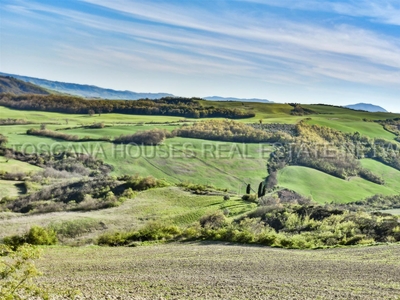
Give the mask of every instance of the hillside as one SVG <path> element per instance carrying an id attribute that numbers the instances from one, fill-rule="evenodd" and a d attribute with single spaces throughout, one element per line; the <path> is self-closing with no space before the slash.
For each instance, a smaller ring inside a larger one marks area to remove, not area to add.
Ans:
<path id="1" fill-rule="evenodd" d="M 115 99 L 130 100 L 134 100 L 147 98 L 152 99 L 156 99 L 164 97 L 173 96 L 172 94 L 164 93 L 140 93 L 129 91 L 120 91 L 111 89 L 103 88 L 91 85 L 80 84 L 61 82 L 42 79 L 31 77 L 12 74 L 2 73 L 0 71 L 0 75 L 9 76 L 16 78 L 22 81 L 34 84 L 46 89 L 50 89 L 62 93 L 69 94 L 83 97 L 92 98 Z"/>
<path id="2" fill-rule="evenodd" d="M 0 76 L 0 93 L 9 93 L 17 95 L 26 94 L 37 94 L 46 95 L 50 93 L 45 89 L 41 87 L 34 84 L 17 79 L 12 77 L 6 76 Z"/>
<path id="3" fill-rule="evenodd" d="M 371 112 L 387 112 L 387 110 L 379 106 L 371 104 L 363 103 L 359 103 L 357 104 L 344 106 L 347 108 L 349 108 L 355 110 L 359 110 Z"/>

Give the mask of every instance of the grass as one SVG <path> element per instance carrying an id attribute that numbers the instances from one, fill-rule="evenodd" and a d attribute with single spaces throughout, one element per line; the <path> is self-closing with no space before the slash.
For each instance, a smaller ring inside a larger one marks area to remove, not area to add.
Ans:
<path id="1" fill-rule="evenodd" d="M 114 138 L 123 135 L 133 134 L 139 131 L 148 130 L 156 128 L 165 129 L 171 131 L 180 125 L 161 125 L 147 124 L 145 125 L 133 125 L 127 126 L 115 125 L 115 126 L 96 129 L 79 128 L 66 130 L 60 130 L 60 132 L 72 135 L 76 135 L 82 138 L 88 136 L 92 138 L 96 138 L 109 137 Z"/>
<path id="2" fill-rule="evenodd" d="M 272 148 L 268 145 L 256 144 L 240 144 L 224 142 L 218 142 L 184 138 L 178 138 L 168 139 L 163 146 L 130 146 L 118 145 L 107 142 L 72 142 L 57 140 L 51 138 L 26 135 L 22 132 L 8 135 L 10 148 L 14 145 L 25 145 L 24 150 L 28 152 L 34 149 L 40 150 L 36 145 L 40 145 L 40 149 L 45 151 L 67 149 L 77 152 L 92 154 L 115 167 L 113 174 L 118 175 L 128 174 L 132 175 L 137 174 L 144 176 L 151 175 L 158 178 L 163 178 L 170 182 L 175 183 L 189 180 L 196 183 L 205 184 L 212 184 L 221 188 L 225 188 L 235 191 L 242 188 L 245 183 L 250 183 L 255 186 L 267 175 L 266 166 Z M 188 157 L 190 154 L 195 157 Z"/>
<path id="3" fill-rule="evenodd" d="M 315 201 L 319 203 L 325 203 L 329 202 L 344 203 L 360 200 L 376 194 L 391 195 L 396 194 L 400 192 L 400 186 L 396 187 L 389 184 L 384 186 L 372 183 L 361 178 L 355 177 L 348 180 L 343 180 L 313 169 L 299 166 L 288 166 L 278 172 L 278 183 L 280 187 L 284 187 L 295 191 L 304 196 L 310 197 Z"/>
<path id="4" fill-rule="evenodd" d="M 24 125 L 2 126 L 2 132 L 9 137 L 9 145 L 17 144 L 34 145 L 23 149 L 29 152 L 34 146 L 41 145 L 43 149 L 69 149 L 81 152 L 97 153 L 97 157 L 114 166 L 114 175 L 130 174 L 151 175 L 175 183 L 189 180 L 196 183 L 210 184 L 239 193 L 247 182 L 254 187 L 267 175 L 266 166 L 272 147 L 255 144 L 244 145 L 182 138 L 168 139 L 162 147 L 123 147 L 106 142 L 92 143 L 77 143 L 57 140 L 50 138 L 25 135 L 26 130 L 32 127 L 38 127 L 41 122 L 52 122 L 56 124 L 46 126 L 52 130 L 64 128 L 61 132 L 96 138 L 107 136 L 114 137 L 144 129 L 161 128 L 172 130 L 177 127 L 182 117 L 125 115 L 118 114 L 86 115 L 14 110 L 0 106 L 0 114 L 12 118 L 18 118 L 37 123 L 37 125 Z M 256 118 L 238 120 L 244 122 L 258 122 L 261 118 L 264 123 L 295 123 L 308 117 L 313 118 L 307 122 L 333 128 L 346 132 L 359 132 L 370 137 L 382 137 L 390 140 L 394 140 L 394 135 L 384 130 L 381 125 L 373 122 L 363 122 L 364 118 L 371 120 L 399 117 L 400 115 L 384 113 L 370 113 L 335 107 L 319 105 L 304 105 L 320 114 L 305 116 L 290 116 L 292 108 L 289 104 L 272 104 L 240 102 L 204 102 L 203 105 L 208 106 L 239 108 L 256 112 Z M 281 182 L 305 195 L 309 195 L 321 202 L 329 201 L 326 197 L 335 193 L 328 191 L 332 188 L 342 188 L 357 189 L 339 193 L 338 197 L 334 197 L 334 201 L 347 201 L 377 192 L 390 194 L 397 190 L 392 182 L 383 188 L 357 178 L 346 183 L 323 173 L 318 179 L 319 173 L 305 173 L 306 179 L 283 177 Z M 111 127 L 95 129 L 74 128 L 66 131 L 65 128 L 92 124 L 96 122 L 103 122 Z M 175 124 L 142 124 L 143 122 L 178 122 Z M 328 183 L 327 188 L 321 192 L 321 185 L 312 184 L 315 182 L 322 184 Z M 195 157 L 187 158 L 185 154 L 192 153 Z"/>
<path id="5" fill-rule="evenodd" d="M 38 268 L 44 273 L 44 277 L 39 282 L 60 289 L 80 289 L 85 298 L 96 299 L 229 299 L 396 299 L 400 296 L 400 279 L 399 266 L 400 245 L 305 251 L 274 249 L 263 247 L 232 245 L 217 243 L 194 243 L 192 244 L 174 244 L 132 248 L 84 247 L 79 248 L 59 247 L 45 248 L 44 259 L 37 262 Z"/>
<path id="6" fill-rule="evenodd" d="M 400 184 L 399 186 L 400 178 L 400 172 L 397 170 L 391 167 L 381 163 L 372 159 L 362 159 L 361 164 L 363 167 L 372 171 L 383 178 L 385 182 L 385 186 L 394 190 L 400 193 Z"/>
<path id="7" fill-rule="evenodd" d="M 35 122 L 39 124 L 48 122 L 55 123 L 59 123 L 60 126 L 65 127 L 69 127 L 83 125 L 89 125 L 94 123 L 103 122 L 106 124 L 131 123 L 152 122 L 177 122 L 183 119 L 182 117 L 158 116 L 153 115 L 149 116 L 145 115 L 113 114 L 115 113 L 89 116 L 88 114 L 68 114 L 39 111 L 28 111 L 12 109 L 0 106 L 0 115 L 8 118 L 17 119 L 24 119 L 28 121 Z"/>
<path id="8" fill-rule="evenodd" d="M 39 171 L 42 169 L 38 167 L 27 163 L 12 159 L 8 159 L 3 156 L 0 156 L 0 171 L 4 171 L 16 173 L 18 172 L 22 172 L 26 173 Z"/>
<path id="9" fill-rule="evenodd" d="M 140 193 L 133 199 L 126 200 L 121 206 L 102 210 L 87 212 L 57 212 L 45 214 L 31 215 L 22 215 L 14 213 L 0 213 L 0 238 L 14 234 L 22 234 L 33 225 L 47 226 L 53 222 L 60 221 L 70 221 L 88 218 L 97 222 L 106 224 L 107 229 L 101 230 L 128 230 L 139 227 L 150 221 L 159 221 L 184 226 L 196 221 L 205 214 L 220 210 L 229 209 L 230 213 L 230 217 L 238 216 L 255 208 L 256 204 L 243 201 L 238 197 L 231 197 L 229 201 L 224 201 L 222 195 L 213 196 L 203 195 L 195 195 L 176 187 L 169 187 L 165 188 L 148 190 Z M 85 240 L 98 234 L 100 232 L 94 232 L 80 238 Z"/>
<path id="10" fill-rule="evenodd" d="M 336 116 L 336 114 L 334 118 L 318 117 L 312 117 L 312 120 L 308 121 L 309 124 L 314 124 L 327 127 L 347 133 L 351 133 L 358 132 L 363 135 L 367 136 L 371 138 L 383 138 L 389 140 L 394 140 L 395 135 L 385 130 L 380 124 L 373 122 L 365 122 L 361 120 L 354 120 L 349 118 L 348 115 L 343 116 Z"/>
<path id="11" fill-rule="evenodd" d="M 10 197 L 16 196 L 20 194 L 20 188 L 18 188 L 18 184 L 22 184 L 22 182 L 16 181 L 12 181 L 0 180 L 0 199 L 7 196 L 12 196 Z"/>

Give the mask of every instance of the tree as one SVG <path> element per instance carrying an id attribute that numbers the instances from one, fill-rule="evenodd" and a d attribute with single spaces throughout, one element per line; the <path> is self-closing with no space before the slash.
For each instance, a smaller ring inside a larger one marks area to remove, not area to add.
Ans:
<path id="1" fill-rule="evenodd" d="M 246 194 L 250 194 L 251 192 L 251 186 L 249 183 L 246 188 Z"/>
<path id="2" fill-rule="evenodd" d="M 263 182 L 260 182 L 258 189 L 258 193 L 257 194 L 259 199 L 262 195 L 263 189 Z"/>
<path id="3" fill-rule="evenodd" d="M 261 197 L 265 196 L 266 192 L 267 189 L 265 185 L 264 185 L 262 189 Z"/>
<path id="4" fill-rule="evenodd" d="M 93 109 L 89 109 L 88 112 L 89 115 L 92 116 L 96 113 L 95 112 Z"/>

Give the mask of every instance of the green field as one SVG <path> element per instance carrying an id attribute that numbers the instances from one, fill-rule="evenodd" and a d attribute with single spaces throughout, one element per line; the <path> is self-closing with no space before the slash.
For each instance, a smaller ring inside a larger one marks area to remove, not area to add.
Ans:
<path id="1" fill-rule="evenodd" d="M 204 184 L 211 184 L 240 193 L 246 183 L 251 183 L 254 188 L 267 174 L 266 167 L 272 147 L 255 144 L 244 145 L 183 138 L 169 139 L 160 147 L 141 146 L 133 147 L 117 145 L 107 142 L 69 142 L 51 138 L 26 135 L 26 130 L 33 127 L 38 128 L 41 122 L 48 122 L 47 128 L 81 137 L 100 138 L 106 137 L 113 138 L 123 134 L 131 134 L 140 130 L 160 128 L 170 131 L 180 126 L 182 118 L 165 116 L 148 116 L 105 114 L 92 116 L 16 110 L 0 107 L 0 114 L 12 118 L 24 119 L 38 124 L 6 126 L 2 126 L 2 133 L 9 137 L 9 145 L 16 147 L 23 145 L 26 152 L 42 149 L 46 150 L 63 149 L 92 154 L 115 167 L 113 174 L 118 175 L 129 174 L 152 175 L 158 178 L 163 178 L 172 183 L 187 181 Z M 307 122 L 333 128 L 348 133 L 357 131 L 372 138 L 377 137 L 393 140 L 395 136 L 384 130 L 380 124 L 372 122 L 363 122 L 364 118 L 372 120 L 398 117 L 394 114 L 360 112 L 342 108 L 319 105 L 304 106 L 319 113 L 307 116 L 290 116 L 292 106 L 285 104 L 243 103 L 239 102 L 204 102 L 203 105 L 209 105 L 244 109 L 256 112 L 256 118 L 239 120 L 243 122 L 257 122 L 260 118 L 265 123 L 295 123 L 308 117 L 312 119 Z M 354 178 L 347 182 L 313 170 L 292 172 L 295 169 L 290 168 L 281 172 L 279 185 L 312 197 L 317 202 L 335 201 L 344 202 L 360 199 L 375 193 L 392 194 L 398 191 L 395 185 L 395 177 L 389 177 L 385 186 L 379 186 L 358 178 Z M 99 129 L 75 128 L 79 126 L 92 124 L 98 122 L 104 122 L 107 127 Z M 369 163 L 365 167 L 384 175 L 387 171 Z M 145 124 L 145 122 L 178 122 L 174 124 Z M 316 188 L 324 185 L 324 189 Z"/>
<path id="2" fill-rule="evenodd" d="M 351 178 L 348 180 L 343 180 L 313 169 L 299 166 L 289 166 L 279 171 L 278 180 L 278 186 L 286 188 L 295 191 L 301 195 L 306 196 L 319 203 L 335 202 L 338 203 L 345 203 L 364 199 L 375 194 L 392 195 L 400 193 L 400 186 L 395 186 L 388 183 L 388 185 L 379 185 L 368 181 L 358 177 Z"/>
<path id="3" fill-rule="evenodd" d="M 42 169 L 38 167 L 27 163 L 12 159 L 6 159 L 5 157 L 1 156 L 0 157 L 0 171 L 5 171 L 14 173 L 23 172 L 25 173 L 32 172 L 40 171 Z"/>
<path id="4" fill-rule="evenodd" d="M 108 209 L 86 212 L 56 212 L 45 214 L 22 215 L 15 213 L 10 213 L 6 212 L 0 213 L 0 239 L 6 236 L 14 234 L 22 234 L 34 224 L 45 226 L 55 222 L 70 221 L 82 219 L 90 220 L 96 223 L 103 222 L 107 228 L 101 228 L 101 231 L 126 230 L 137 228 L 150 221 L 159 221 L 184 226 L 196 221 L 205 214 L 221 210 L 228 209 L 230 213 L 230 217 L 235 217 L 256 208 L 256 204 L 247 202 L 242 200 L 238 197 L 233 197 L 228 201 L 224 201 L 222 195 L 211 196 L 203 195 L 195 195 L 176 187 L 168 187 L 166 188 L 149 190 L 140 193 L 133 199 L 129 199 L 120 206 Z M 98 235 L 99 231 L 95 231 L 79 237 L 84 240 Z M 0 188 L 2 183 L 0 180 Z"/>
<path id="5" fill-rule="evenodd" d="M 371 138 L 383 138 L 389 140 L 394 140 L 395 135 L 383 129 L 382 125 L 374 122 L 365 122 L 361 120 L 356 120 L 348 118 L 348 116 L 341 117 L 335 115 L 335 118 L 318 117 L 312 117 L 312 120 L 308 121 L 309 124 L 314 124 L 328 127 L 347 133 L 351 133 L 358 132 L 362 135 L 367 136 Z"/>
<path id="6" fill-rule="evenodd" d="M 16 196 L 20 194 L 21 190 L 22 189 L 18 188 L 18 184 L 22 184 L 23 182 L 16 181 L 12 181 L 0 180 L 0 199 L 7 196 Z"/>

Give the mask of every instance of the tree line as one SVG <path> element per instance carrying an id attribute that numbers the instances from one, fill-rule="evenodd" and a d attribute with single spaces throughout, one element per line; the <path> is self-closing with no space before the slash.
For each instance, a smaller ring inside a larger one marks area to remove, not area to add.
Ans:
<path id="1" fill-rule="evenodd" d="M 212 118 L 219 117 L 235 119 L 255 117 L 255 113 L 234 108 L 234 109 L 209 106 L 204 106 L 200 103 L 198 98 L 167 97 L 155 100 L 146 99 L 136 100 L 89 100 L 78 97 L 59 95 L 33 95 L 29 94 L 16 96 L 11 94 L 0 94 L 0 105 L 16 109 L 43 111 L 77 114 L 89 114 L 116 113 L 127 114 L 150 115 L 160 115 L 177 116 L 191 118 Z"/>

